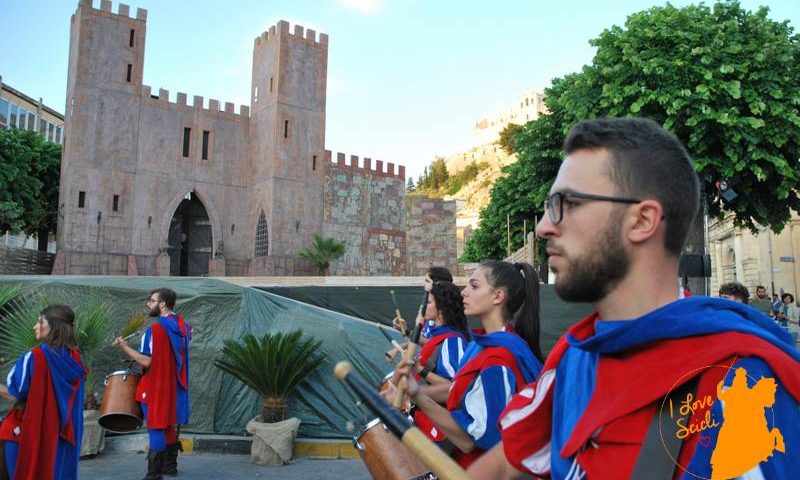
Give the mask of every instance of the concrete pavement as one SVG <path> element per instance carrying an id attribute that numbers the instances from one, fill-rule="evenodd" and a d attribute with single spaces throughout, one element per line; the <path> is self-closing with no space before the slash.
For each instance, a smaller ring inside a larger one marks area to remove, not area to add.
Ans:
<path id="1" fill-rule="evenodd" d="M 305 457 L 298 457 L 288 466 L 260 466 L 249 463 L 249 455 L 210 453 L 183 454 L 179 458 L 179 474 L 177 479 L 196 479 L 233 480 L 258 478 L 269 479 L 303 480 L 314 479 L 343 480 L 367 480 L 371 478 L 363 462 L 359 458 L 337 459 L 316 459 Z M 80 480 L 138 480 L 145 476 L 146 470 L 146 454 L 117 450 L 109 450 L 93 458 L 80 460 L 79 475 Z"/>

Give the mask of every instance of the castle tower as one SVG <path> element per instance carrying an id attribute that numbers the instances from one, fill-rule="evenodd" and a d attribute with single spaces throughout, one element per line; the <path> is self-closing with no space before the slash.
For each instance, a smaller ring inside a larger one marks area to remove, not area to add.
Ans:
<path id="1" fill-rule="evenodd" d="M 260 232 L 256 222 L 264 212 L 261 233 L 267 235 L 268 249 L 254 247 L 253 274 L 312 273 L 299 271 L 295 259 L 298 251 L 311 245 L 314 234 L 321 234 L 323 218 L 324 150 L 328 37 L 324 33 L 316 40 L 316 32 L 296 25 L 290 34 L 288 22 L 281 21 L 254 41 L 249 141 L 249 156 L 251 177 L 249 214 L 254 228 L 251 238 L 256 238 Z"/>
<path id="2" fill-rule="evenodd" d="M 111 13 L 111 1 L 102 0 L 100 10 L 92 9 L 92 0 L 81 0 L 71 22 L 64 151 L 61 169 L 61 186 L 59 195 L 58 250 L 69 253 L 67 273 L 124 273 L 128 269 L 127 256 L 131 251 L 132 198 L 136 166 L 138 108 L 143 70 L 146 10 L 139 9 L 135 18 L 129 18 L 129 6 L 120 4 L 118 13 Z M 113 254 L 114 258 L 97 259 L 93 253 L 102 251 Z"/>

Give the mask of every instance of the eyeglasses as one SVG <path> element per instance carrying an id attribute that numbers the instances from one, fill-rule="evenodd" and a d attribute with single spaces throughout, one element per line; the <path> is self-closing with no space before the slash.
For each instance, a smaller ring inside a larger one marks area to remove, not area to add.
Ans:
<path id="1" fill-rule="evenodd" d="M 605 201 L 617 203 L 636 204 L 641 202 L 642 200 L 630 198 L 597 195 L 573 192 L 553 192 L 546 200 L 544 204 L 544 209 L 548 214 L 553 225 L 559 224 L 563 219 L 563 209 L 564 199 L 569 198 L 581 199 L 597 201 Z"/>

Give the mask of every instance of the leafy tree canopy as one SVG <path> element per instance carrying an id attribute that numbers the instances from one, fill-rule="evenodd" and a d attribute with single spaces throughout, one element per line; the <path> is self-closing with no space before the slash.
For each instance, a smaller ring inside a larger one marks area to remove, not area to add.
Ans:
<path id="1" fill-rule="evenodd" d="M 41 135 L 36 132 L 13 128 L 0 130 L 0 233 L 11 231 L 44 236 L 44 244 L 46 249 L 47 233 L 55 232 L 57 221 L 61 145 L 46 141 Z"/>
<path id="2" fill-rule="evenodd" d="M 800 205 L 796 190 L 800 173 L 800 39 L 787 22 L 769 20 L 767 7 L 751 13 L 732 0 L 708 6 L 656 7 L 629 16 L 624 27 L 612 26 L 589 43 L 598 49 L 592 63 L 578 72 L 554 81 L 545 98 L 549 113 L 529 123 L 514 137 L 518 163 L 506 168 L 507 177 L 494 185 L 491 203 L 481 215 L 481 226 L 470 239 L 461 260 L 472 261 L 498 257 L 497 245 L 505 246 L 505 229 L 496 226 L 509 212 L 515 229 L 523 228 L 513 220 L 540 216 L 544 195 L 554 179 L 561 156 L 559 150 L 567 131 L 576 122 L 585 118 L 638 116 L 652 118 L 677 135 L 695 160 L 695 166 L 703 182 L 710 215 L 719 216 L 732 211 L 736 225 L 756 229 L 756 223 L 780 231 Z M 740 196 L 729 203 L 717 195 L 717 182 L 725 179 Z M 514 248 L 522 243 L 521 235 L 511 235 Z M 528 185 L 524 195 L 520 185 Z"/>

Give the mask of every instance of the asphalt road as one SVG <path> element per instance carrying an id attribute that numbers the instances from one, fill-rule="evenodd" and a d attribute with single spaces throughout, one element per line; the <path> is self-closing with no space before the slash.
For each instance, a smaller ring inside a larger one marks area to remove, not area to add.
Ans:
<path id="1" fill-rule="evenodd" d="M 177 479 L 198 479 L 231 480 L 260 478 L 296 480 L 319 479 L 342 480 L 367 480 L 371 478 L 361 459 L 322 459 L 296 458 L 292 464 L 284 466 L 260 466 L 249 463 L 249 455 L 217 454 L 202 454 L 180 455 L 178 464 L 179 472 Z M 117 480 L 138 480 L 144 477 L 146 472 L 146 456 L 141 453 L 117 452 L 112 451 L 102 453 L 96 457 L 81 460 L 79 470 L 79 479 L 84 480 L 112 479 Z"/>

